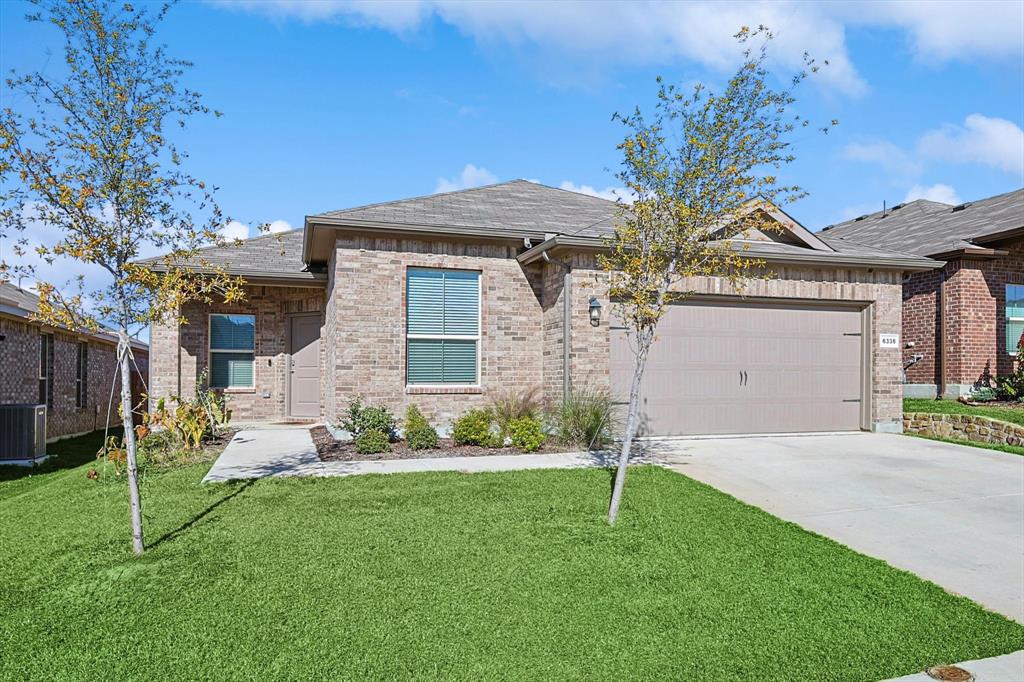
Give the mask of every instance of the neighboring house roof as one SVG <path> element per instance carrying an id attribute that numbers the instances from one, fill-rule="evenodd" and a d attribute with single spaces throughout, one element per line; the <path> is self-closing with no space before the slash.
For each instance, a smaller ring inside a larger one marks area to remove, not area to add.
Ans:
<path id="1" fill-rule="evenodd" d="M 200 272 L 210 272 L 221 268 L 231 274 L 243 276 L 250 280 L 286 280 L 298 283 L 314 283 L 325 281 L 326 277 L 323 273 L 309 272 L 301 258 L 303 230 L 294 230 L 286 232 L 267 234 L 243 241 L 239 244 L 233 243 L 199 249 L 193 267 Z M 165 265 L 160 257 L 139 260 L 157 271 L 165 270 Z"/>
<path id="2" fill-rule="evenodd" d="M 924 256 L 938 256 L 964 250 L 984 250 L 984 245 L 996 240 L 1008 237 L 1024 228 L 1024 188 L 1010 192 L 956 206 L 925 200 L 918 200 L 827 227 L 820 234 L 833 240 L 849 241 Z"/>
<path id="3" fill-rule="evenodd" d="M 9 282 L 0 282 L 0 313 L 24 319 L 31 322 L 36 322 L 30 317 L 38 311 L 38 294 L 20 288 Z M 82 331 L 81 335 L 117 344 L 118 339 L 115 331 L 103 328 L 96 332 Z M 133 338 L 131 342 L 134 349 L 148 351 L 148 344 Z"/>

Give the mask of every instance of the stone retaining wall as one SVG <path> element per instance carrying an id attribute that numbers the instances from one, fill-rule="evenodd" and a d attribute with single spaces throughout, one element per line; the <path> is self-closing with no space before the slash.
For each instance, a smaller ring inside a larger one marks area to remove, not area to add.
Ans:
<path id="1" fill-rule="evenodd" d="M 915 413 L 905 413 L 903 420 L 904 433 L 914 433 L 927 436 L 959 439 L 985 443 L 1003 444 L 1017 446 L 1024 445 L 1024 427 L 1010 423 L 975 415 Z"/>

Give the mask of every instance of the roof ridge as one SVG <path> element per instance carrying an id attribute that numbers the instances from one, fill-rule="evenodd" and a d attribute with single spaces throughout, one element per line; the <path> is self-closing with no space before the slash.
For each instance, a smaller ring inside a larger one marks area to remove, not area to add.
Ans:
<path id="1" fill-rule="evenodd" d="M 311 215 L 310 217 L 329 217 L 366 209 L 399 204 L 445 196 L 475 192 L 509 185 L 524 184 L 555 191 L 567 193 L 599 202 L 617 205 L 618 202 L 571 190 L 521 178 L 445 192 L 438 192 L 399 199 L 378 202 L 345 208 L 327 211 Z"/>
<path id="2" fill-rule="evenodd" d="M 329 214 L 335 214 L 395 204 L 399 204 L 419 200 L 442 196 L 466 193 L 521 182 L 529 182 L 521 179 L 515 179 L 513 180 L 491 183 L 483 185 L 444 192 L 436 192 L 398 199 L 377 202 L 340 209 L 330 210 L 311 215 L 314 217 L 325 216 Z"/>

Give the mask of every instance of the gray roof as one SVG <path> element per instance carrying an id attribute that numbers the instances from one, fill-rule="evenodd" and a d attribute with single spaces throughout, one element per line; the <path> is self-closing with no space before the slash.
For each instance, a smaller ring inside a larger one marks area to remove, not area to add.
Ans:
<path id="1" fill-rule="evenodd" d="M 926 256 L 935 255 L 975 246 L 974 242 L 988 236 L 1024 227 L 1024 188 L 1010 192 L 957 206 L 924 200 L 918 200 L 894 207 L 883 214 L 881 211 L 825 228 L 818 236 L 828 237 L 830 243 L 851 241 L 880 248 Z"/>
<path id="2" fill-rule="evenodd" d="M 521 237 L 545 239 L 552 234 L 598 244 L 599 239 L 610 235 L 621 204 L 595 197 L 522 180 L 516 180 L 488 186 L 328 212 L 306 217 L 306 231 L 325 224 L 362 229 L 408 231 L 414 227 L 426 232 L 447 232 L 452 234 Z M 243 241 L 241 245 L 233 244 L 202 249 L 198 256 L 204 266 L 217 267 L 250 279 L 258 278 L 316 282 L 325 280 L 325 275 L 307 272 L 303 257 L 303 230 L 262 236 Z M 817 235 L 840 256 L 883 261 L 919 260 L 926 267 L 930 261 L 854 239 L 837 239 L 830 233 Z M 765 256 L 803 256 L 827 260 L 830 253 L 791 244 L 758 242 L 755 248 Z M 141 260 L 155 269 L 161 269 L 160 258 Z"/>
<path id="3" fill-rule="evenodd" d="M 311 221 L 321 218 L 394 224 L 448 227 L 479 227 L 539 234 L 551 233 L 599 236 L 601 229 L 609 232 L 617 203 L 604 199 L 522 180 L 505 182 L 471 189 L 419 197 L 328 212 L 309 217 Z"/>
<path id="4" fill-rule="evenodd" d="M 201 271 L 222 268 L 231 273 L 252 278 L 282 278 L 298 280 L 318 281 L 324 279 L 323 275 L 307 272 L 301 258 L 303 233 L 302 228 L 285 232 L 268 234 L 245 240 L 239 244 L 231 243 L 199 249 L 194 267 Z M 141 260 L 140 263 L 152 265 L 155 270 L 162 270 L 162 260 L 158 257 Z"/>
<path id="5" fill-rule="evenodd" d="M 0 312 L 25 319 L 38 312 L 39 297 L 37 293 L 23 289 L 12 283 L 0 281 Z M 98 331 L 81 331 L 83 335 L 113 343 L 117 342 L 116 331 L 102 325 Z M 133 338 L 130 342 L 135 349 L 148 350 L 148 344 Z"/>
<path id="6" fill-rule="evenodd" d="M 14 308 L 27 313 L 35 313 L 38 309 L 38 294 L 22 289 L 15 285 L 9 282 L 0 282 L 0 304 Z"/>

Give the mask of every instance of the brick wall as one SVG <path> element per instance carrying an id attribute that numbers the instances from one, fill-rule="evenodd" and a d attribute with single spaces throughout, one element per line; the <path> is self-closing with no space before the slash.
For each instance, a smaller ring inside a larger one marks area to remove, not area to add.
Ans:
<path id="1" fill-rule="evenodd" d="M 256 390 L 230 396 L 236 419 L 271 419 L 285 416 L 286 313 L 319 310 L 324 312 L 321 342 L 323 418 L 335 424 L 350 399 L 358 395 L 370 403 L 384 403 L 399 416 L 414 402 L 434 424 L 446 425 L 467 409 L 485 405 L 503 393 L 539 386 L 546 400 L 558 401 L 562 394 L 563 267 L 553 262 L 524 266 L 515 259 L 518 248 L 499 244 L 450 242 L 340 235 L 329 269 L 328 298 L 321 290 L 251 287 L 246 302 L 230 307 L 215 307 L 212 312 L 257 312 Z M 482 304 L 480 387 L 406 387 L 405 272 L 411 266 L 478 270 L 481 274 Z M 777 268 L 775 280 L 754 280 L 745 292 L 749 296 L 861 301 L 871 302 L 873 355 L 872 422 L 897 428 L 901 422 L 901 353 L 877 348 L 878 333 L 900 333 L 901 289 L 898 273 L 842 269 Z M 573 386 L 607 386 L 612 309 L 607 296 L 607 277 L 590 254 L 575 254 L 566 261 L 572 268 L 570 360 Z M 152 332 L 154 396 L 191 391 L 207 357 L 206 306 L 191 306 L 183 312 L 195 324 L 154 328 Z M 727 281 L 707 277 L 686 284 L 699 293 L 730 293 Z M 589 299 L 595 295 L 603 305 L 601 325 L 594 327 L 589 322 Z"/>
<path id="2" fill-rule="evenodd" d="M 499 244 L 478 244 L 340 235 L 337 242 L 334 270 L 333 315 L 327 326 L 334 325 L 334 359 L 326 371 L 334 377 L 333 408 L 326 411 L 326 418 L 335 423 L 350 399 L 358 395 L 368 402 L 385 404 L 401 418 L 407 405 L 414 402 L 432 422 L 445 426 L 469 408 L 485 406 L 494 398 L 508 391 L 543 385 L 542 268 L 524 267 L 515 259 L 517 248 Z M 443 388 L 407 387 L 405 377 L 405 272 L 410 266 L 476 270 L 480 272 L 481 298 L 480 386 Z"/>
<path id="3" fill-rule="evenodd" d="M 245 300 L 229 304 L 187 303 L 181 313 L 188 322 L 156 325 L 151 329 L 152 367 L 153 383 L 151 393 L 151 406 L 158 398 L 176 395 L 191 396 L 202 373 L 209 367 L 208 315 L 212 313 L 256 314 L 254 389 L 226 389 L 233 419 L 241 421 L 284 419 L 287 415 L 288 339 L 289 315 L 296 313 L 320 312 L 324 311 L 325 291 L 318 287 L 290 287 L 246 286 Z M 321 368 L 323 364 L 324 343 L 320 343 Z"/>
<path id="4" fill-rule="evenodd" d="M 54 343 L 52 376 L 53 388 L 53 406 L 47 410 L 47 439 L 51 440 L 103 428 L 106 422 L 111 385 L 116 375 L 116 348 L 114 344 L 59 330 L 53 330 Z M 0 333 L 4 338 L 0 343 L 0 404 L 24 403 L 37 404 L 40 396 L 38 374 L 42 326 L 19 319 L 5 317 L 0 319 Z M 79 340 L 87 340 L 89 344 L 86 405 L 77 407 L 77 358 Z M 140 370 L 145 374 L 149 365 L 146 351 L 135 350 L 135 355 Z M 136 404 L 142 391 L 142 382 L 147 378 L 133 373 L 133 382 Z M 110 416 L 112 425 L 121 423 L 116 408 L 119 397 L 119 383 Z"/>
<path id="5" fill-rule="evenodd" d="M 939 375 L 939 362 L 935 341 L 939 334 L 939 319 L 937 315 L 938 291 L 943 275 L 941 269 L 912 274 L 903 285 L 902 339 L 904 363 L 909 363 L 915 354 L 923 355 L 922 359 L 906 370 L 907 382 L 915 384 L 938 384 L 940 380 Z M 906 347 L 909 342 L 915 344 L 910 348 Z"/>
<path id="6" fill-rule="evenodd" d="M 1015 360 L 1006 347 L 1005 314 L 1005 288 L 1007 283 L 1024 283 L 1024 240 L 1008 247 L 1008 256 L 991 259 L 963 259 L 951 261 L 944 268 L 946 279 L 946 332 L 947 354 L 946 383 L 962 387 L 968 387 L 1013 370 Z M 936 306 L 942 271 L 913 274 L 904 286 L 903 342 L 914 341 L 914 348 L 904 348 L 904 357 L 907 362 L 914 353 L 923 353 L 924 359 L 907 370 L 907 383 L 924 384 L 940 384 L 939 351 L 935 343 L 940 331 L 940 320 Z"/>

